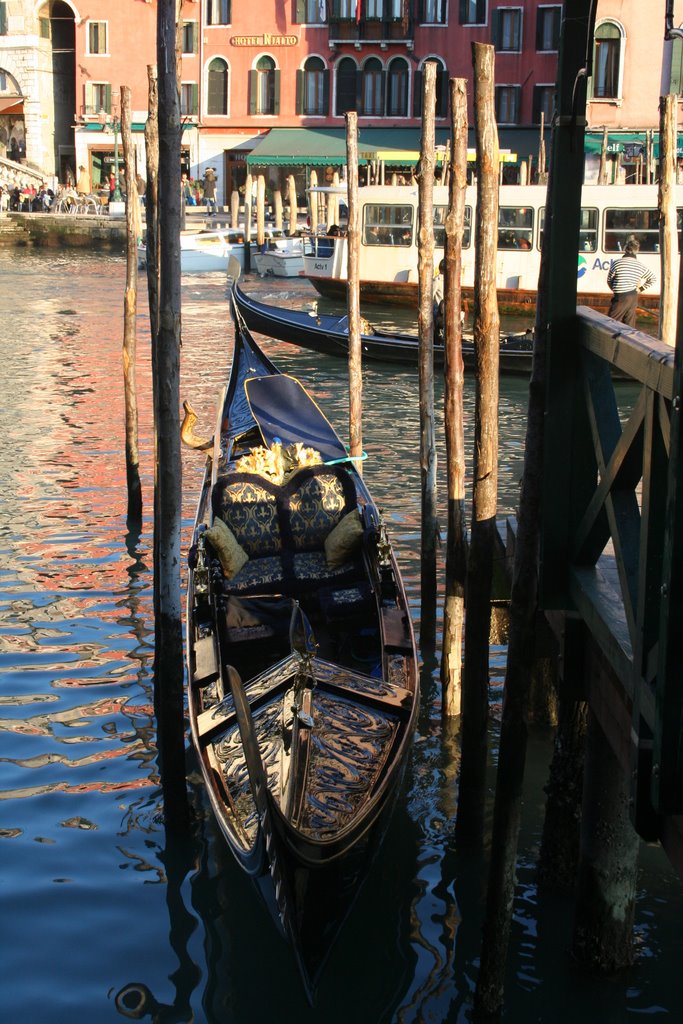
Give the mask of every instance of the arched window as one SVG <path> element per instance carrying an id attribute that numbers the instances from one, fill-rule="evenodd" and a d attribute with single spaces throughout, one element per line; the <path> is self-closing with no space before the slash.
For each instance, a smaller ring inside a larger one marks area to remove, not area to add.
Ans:
<path id="1" fill-rule="evenodd" d="M 297 92 L 296 103 L 297 113 L 312 116 L 327 116 L 329 103 L 328 90 L 329 73 L 322 58 L 313 55 L 305 61 L 303 69 L 297 72 Z"/>
<path id="2" fill-rule="evenodd" d="M 279 74 L 274 59 L 267 55 L 263 55 L 257 60 L 255 69 L 250 72 L 250 113 L 265 115 L 279 114 Z"/>
<path id="3" fill-rule="evenodd" d="M 377 58 L 371 57 L 365 63 L 362 70 L 361 95 L 361 108 L 358 115 L 365 116 L 383 116 L 383 95 L 384 73 L 381 61 Z"/>
<path id="4" fill-rule="evenodd" d="M 592 94 L 594 98 L 619 98 L 621 89 L 621 68 L 623 49 L 623 33 L 617 22 L 605 21 L 596 28 L 595 37 Z"/>
<path id="5" fill-rule="evenodd" d="M 208 90 L 207 115 L 227 115 L 228 111 L 228 64 L 221 58 L 214 58 L 210 63 L 208 69 Z"/>
<path id="6" fill-rule="evenodd" d="M 335 115 L 340 116 L 357 108 L 357 68 L 355 62 L 352 58 L 346 57 L 340 60 L 336 69 L 336 92 Z"/>
<path id="7" fill-rule="evenodd" d="M 400 58 L 394 58 L 389 64 L 387 80 L 387 116 L 400 117 L 408 117 L 408 93 L 409 71 L 407 60 Z"/>
<path id="8" fill-rule="evenodd" d="M 437 64 L 436 83 L 436 117 L 446 117 L 448 113 L 448 72 L 445 64 L 441 58 L 430 56 L 428 60 Z M 420 69 L 414 73 L 413 84 L 413 117 L 420 117 L 422 112 L 422 70 L 426 61 L 423 61 Z"/>

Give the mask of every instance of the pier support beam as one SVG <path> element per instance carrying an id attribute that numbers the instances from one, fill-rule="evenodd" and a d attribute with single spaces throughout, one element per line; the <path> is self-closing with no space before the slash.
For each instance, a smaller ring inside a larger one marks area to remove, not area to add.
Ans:
<path id="1" fill-rule="evenodd" d="M 637 859 L 639 840 L 629 818 L 629 783 L 592 710 L 588 719 L 579 872 L 572 952 L 579 962 L 606 973 L 615 971 L 632 963 L 633 955 L 632 934 L 634 917 Z"/>

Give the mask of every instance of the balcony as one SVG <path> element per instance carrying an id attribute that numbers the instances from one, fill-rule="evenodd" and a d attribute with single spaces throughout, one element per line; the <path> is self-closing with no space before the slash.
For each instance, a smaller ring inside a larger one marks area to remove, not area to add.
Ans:
<path id="1" fill-rule="evenodd" d="M 379 45 L 382 49 L 390 45 L 403 44 L 409 49 L 413 49 L 414 35 L 414 19 L 406 4 L 405 12 L 402 17 L 376 18 L 361 18 L 359 22 L 353 17 L 329 16 L 329 47 L 351 44 L 358 50 L 364 45 Z"/>

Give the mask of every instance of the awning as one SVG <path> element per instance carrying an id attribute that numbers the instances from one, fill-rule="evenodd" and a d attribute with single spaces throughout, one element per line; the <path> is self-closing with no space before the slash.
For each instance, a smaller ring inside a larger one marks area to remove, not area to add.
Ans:
<path id="1" fill-rule="evenodd" d="M 23 97 L 11 96 L 13 97 L 4 97 L 0 98 L 0 114 L 19 114 L 23 113 Z"/>
<path id="2" fill-rule="evenodd" d="M 290 129 L 272 129 L 247 155 L 247 166 L 332 166 L 346 164 L 346 143 L 345 128 L 331 128 L 307 129 L 294 128 Z M 416 164 L 420 156 L 421 129 L 417 127 L 386 129 L 360 128 L 358 146 L 359 163 L 364 164 L 374 160 L 382 160 L 387 166 L 410 166 Z M 502 151 L 501 158 L 504 162 L 525 161 L 530 154 L 537 156 L 541 132 L 528 129 L 500 129 L 499 144 Z M 440 146 L 444 150 L 450 135 L 449 129 L 436 129 L 437 158 Z M 467 148 L 474 153 L 474 129 L 470 129 Z M 546 130 L 546 145 L 550 140 L 550 131 Z"/>
<path id="3" fill-rule="evenodd" d="M 345 129 L 294 129 L 272 129 L 258 143 L 247 156 L 247 166 L 297 166 L 306 165 L 318 166 L 346 164 Z"/>
<path id="4" fill-rule="evenodd" d="M 113 136 L 114 133 L 111 126 L 102 124 L 99 122 L 88 122 L 77 126 L 77 130 L 91 133 L 96 132 L 109 134 Z M 144 133 L 145 129 L 145 122 L 133 122 L 130 130 L 134 133 Z M 196 128 L 197 124 L 193 122 L 184 122 L 181 127 L 183 132 Z M 120 128 L 118 133 L 120 135 Z"/>

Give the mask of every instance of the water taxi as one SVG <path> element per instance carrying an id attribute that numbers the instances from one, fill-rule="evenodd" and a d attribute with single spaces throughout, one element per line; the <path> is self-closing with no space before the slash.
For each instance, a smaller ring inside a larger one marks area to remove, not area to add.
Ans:
<path id="1" fill-rule="evenodd" d="M 607 309 L 611 295 L 606 276 L 613 261 L 619 258 L 628 237 L 635 234 L 640 243 L 639 259 L 657 275 L 657 285 L 640 297 L 639 306 L 658 308 L 661 275 L 657 185 L 587 185 L 583 187 L 580 227 L 580 248 L 577 254 L 577 284 L 580 303 Z M 415 304 L 417 300 L 418 261 L 417 238 L 419 203 L 417 186 L 366 186 L 359 189 L 361 237 L 359 274 L 362 301 Z M 496 273 L 500 309 L 513 311 L 535 305 L 545 218 L 546 186 L 502 185 L 499 190 L 498 247 Z M 311 239 L 311 254 L 304 254 L 304 274 L 320 294 L 333 298 L 344 297 L 347 262 L 347 238 L 323 236 Z M 462 284 L 465 305 L 473 293 L 475 266 L 473 227 L 476 207 L 476 186 L 467 187 L 462 254 Z M 434 216 L 435 266 L 443 256 L 448 198 L 447 187 L 437 186 L 434 190 Z"/>

